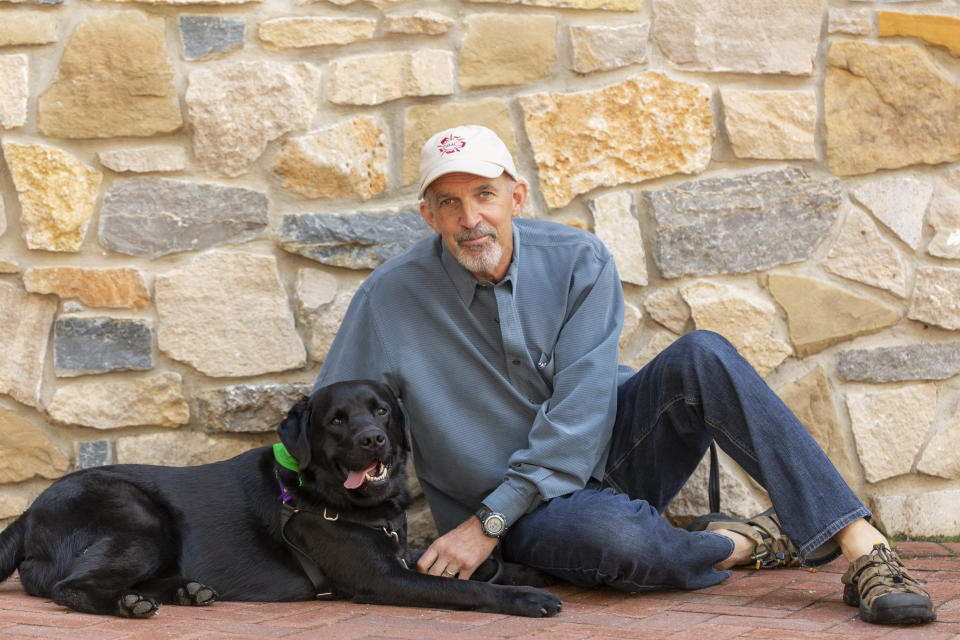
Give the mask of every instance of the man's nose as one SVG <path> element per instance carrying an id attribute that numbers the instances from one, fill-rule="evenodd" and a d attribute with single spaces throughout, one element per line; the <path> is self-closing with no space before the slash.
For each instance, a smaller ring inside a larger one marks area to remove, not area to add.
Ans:
<path id="1" fill-rule="evenodd" d="M 461 223 L 463 227 L 470 229 L 474 228 L 481 222 L 480 208 L 478 205 L 468 202 L 463 205 L 461 217 Z"/>

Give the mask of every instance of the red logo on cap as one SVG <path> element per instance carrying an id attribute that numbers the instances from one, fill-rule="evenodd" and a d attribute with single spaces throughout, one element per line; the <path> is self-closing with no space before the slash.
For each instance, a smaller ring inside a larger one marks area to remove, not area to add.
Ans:
<path id="1" fill-rule="evenodd" d="M 442 138 L 439 143 L 438 148 L 439 151 L 444 154 L 451 154 L 456 153 L 466 146 L 466 141 L 462 138 L 456 135 L 452 135 L 447 137 Z"/>

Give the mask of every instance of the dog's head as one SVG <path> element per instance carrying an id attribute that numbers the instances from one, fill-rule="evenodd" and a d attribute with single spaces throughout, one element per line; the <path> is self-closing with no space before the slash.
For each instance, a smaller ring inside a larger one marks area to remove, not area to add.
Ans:
<path id="1" fill-rule="evenodd" d="M 277 429 L 280 440 L 297 461 L 301 474 L 328 495 L 332 494 L 361 506 L 374 504 L 406 490 L 405 465 L 408 448 L 405 414 L 400 403 L 387 385 L 368 380 L 337 382 L 318 389 L 295 405 Z"/>

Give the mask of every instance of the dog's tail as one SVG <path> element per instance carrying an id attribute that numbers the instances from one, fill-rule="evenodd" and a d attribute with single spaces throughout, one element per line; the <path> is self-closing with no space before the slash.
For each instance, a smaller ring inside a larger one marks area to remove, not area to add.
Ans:
<path id="1" fill-rule="evenodd" d="M 21 516 L 0 533 L 0 582 L 6 580 L 21 563 L 24 556 L 25 519 Z"/>

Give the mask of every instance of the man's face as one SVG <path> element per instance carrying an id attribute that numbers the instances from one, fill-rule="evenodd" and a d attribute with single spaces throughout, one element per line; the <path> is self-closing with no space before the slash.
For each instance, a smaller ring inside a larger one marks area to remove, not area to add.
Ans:
<path id="1" fill-rule="evenodd" d="M 513 251 L 512 218 L 520 214 L 527 194 L 527 185 L 523 180 L 515 181 L 505 173 L 494 179 L 465 173 L 452 173 L 441 176 L 430 185 L 420 206 L 421 215 L 434 230 L 441 234 L 444 244 L 458 261 L 479 280 L 500 281 L 508 271 Z"/>

